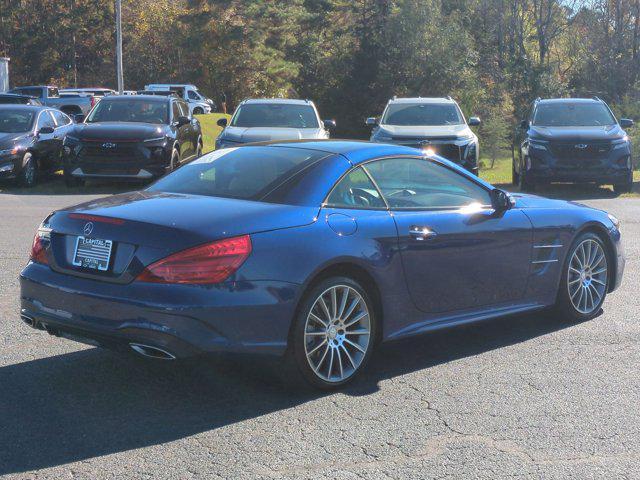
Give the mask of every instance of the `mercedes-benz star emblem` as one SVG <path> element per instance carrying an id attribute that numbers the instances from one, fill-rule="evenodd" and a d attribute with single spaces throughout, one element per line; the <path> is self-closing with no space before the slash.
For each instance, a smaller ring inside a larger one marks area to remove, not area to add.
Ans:
<path id="1" fill-rule="evenodd" d="M 588 145 L 586 144 L 577 144 L 576 143 L 575 148 L 580 149 L 586 149 Z"/>
<path id="2" fill-rule="evenodd" d="M 89 235 L 92 233 L 93 229 L 93 223 L 91 222 L 89 222 L 84 225 L 83 231 L 85 235 Z"/>
<path id="3" fill-rule="evenodd" d="M 104 148 L 111 149 L 116 148 L 117 145 L 113 143 L 109 142 L 105 142 L 107 143 L 103 143 L 102 146 Z"/>

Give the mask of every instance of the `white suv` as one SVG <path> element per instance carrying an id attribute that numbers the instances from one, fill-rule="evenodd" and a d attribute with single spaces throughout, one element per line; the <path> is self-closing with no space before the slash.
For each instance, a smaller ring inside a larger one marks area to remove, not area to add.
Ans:
<path id="1" fill-rule="evenodd" d="M 188 103 L 190 112 L 192 114 L 206 114 L 211 113 L 212 109 L 215 109 L 215 104 L 211 99 L 207 98 L 200 94 L 196 86 L 189 84 L 151 84 L 145 86 L 145 90 L 154 91 L 173 91 L 177 95 Z"/>
<path id="2" fill-rule="evenodd" d="M 459 106 L 451 97 L 443 98 L 398 98 L 394 97 L 388 103 L 381 117 L 371 117 L 366 119 L 366 124 L 373 127 L 370 141 L 375 142 L 399 144 L 421 149 L 429 154 L 437 154 L 460 165 L 477 175 L 479 151 L 478 139 L 468 126 L 479 126 L 480 118 L 471 116 L 467 122 Z"/>
<path id="3" fill-rule="evenodd" d="M 242 102 L 237 108 L 229 122 L 224 118 L 218 119 L 218 125 L 224 128 L 216 140 L 216 149 L 237 146 L 247 143 L 268 141 L 314 139 L 329 139 L 330 130 L 336 127 L 335 120 L 321 120 L 314 103 L 310 100 L 288 99 L 249 99 Z"/>

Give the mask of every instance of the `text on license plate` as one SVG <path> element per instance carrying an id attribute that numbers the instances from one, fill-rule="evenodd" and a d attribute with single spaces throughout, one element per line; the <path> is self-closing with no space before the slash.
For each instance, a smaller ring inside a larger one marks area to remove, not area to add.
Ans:
<path id="1" fill-rule="evenodd" d="M 95 269 L 102 271 L 107 271 L 109 264 L 112 247 L 112 240 L 91 239 L 80 236 L 77 239 L 72 265 L 88 268 Z"/>

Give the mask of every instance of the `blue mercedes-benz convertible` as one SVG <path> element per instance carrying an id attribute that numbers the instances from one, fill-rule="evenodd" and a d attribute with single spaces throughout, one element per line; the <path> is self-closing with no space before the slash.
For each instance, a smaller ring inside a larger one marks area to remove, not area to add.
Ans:
<path id="1" fill-rule="evenodd" d="M 157 181 L 145 190 L 104 198 L 54 212 L 43 221 L 33 241 L 30 261 L 21 274 L 21 317 L 26 323 L 55 335 L 115 349 L 133 350 L 144 356 L 169 359 L 211 352 L 245 352 L 284 355 L 311 384 L 323 388 L 337 387 L 353 379 L 363 369 L 376 344 L 458 324 L 549 307 L 571 320 L 582 321 L 598 314 L 607 294 L 620 284 L 624 266 L 618 219 L 605 212 L 568 202 L 503 192 L 440 157 L 425 157 L 419 150 L 398 146 L 342 141 L 311 141 L 249 146 L 212 152 Z"/>

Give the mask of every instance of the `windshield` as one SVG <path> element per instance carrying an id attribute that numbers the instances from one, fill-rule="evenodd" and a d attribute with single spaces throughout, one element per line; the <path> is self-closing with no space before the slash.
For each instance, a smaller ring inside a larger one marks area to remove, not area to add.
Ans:
<path id="1" fill-rule="evenodd" d="M 167 192 L 266 201 L 264 197 L 297 173 L 327 154 L 323 152 L 296 148 L 248 147 L 224 149 L 213 152 L 185 165 L 171 174 L 157 181 L 149 190 Z"/>
<path id="2" fill-rule="evenodd" d="M 262 103 L 264 104 L 246 104 L 239 107 L 231 122 L 231 126 L 240 127 L 262 127 L 285 128 L 320 128 L 315 111 L 311 105 L 309 105 Z"/>
<path id="3" fill-rule="evenodd" d="M 30 131 L 32 127 L 34 118 L 34 112 L 21 110 L 0 109 L 0 132 L 7 133 L 18 133 Z"/>
<path id="4" fill-rule="evenodd" d="M 417 104 L 397 103 L 388 106 L 381 122 L 382 124 L 403 126 L 431 126 L 454 125 L 464 124 L 463 119 L 456 105 L 451 103 L 445 104 L 435 104 L 421 103 Z"/>
<path id="5" fill-rule="evenodd" d="M 540 104 L 536 109 L 533 121 L 533 125 L 538 126 L 557 126 L 561 127 L 580 126 L 591 126 L 614 125 L 616 121 L 607 107 L 600 103 L 592 103 L 562 102 L 564 103 Z"/>
<path id="6" fill-rule="evenodd" d="M 106 97 L 99 102 L 89 115 L 86 121 L 87 123 L 104 122 L 132 122 L 162 124 L 167 124 L 169 120 L 168 102 L 164 101 L 154 101 L 142 99 L 120 100 L 110 100 Z"/>

